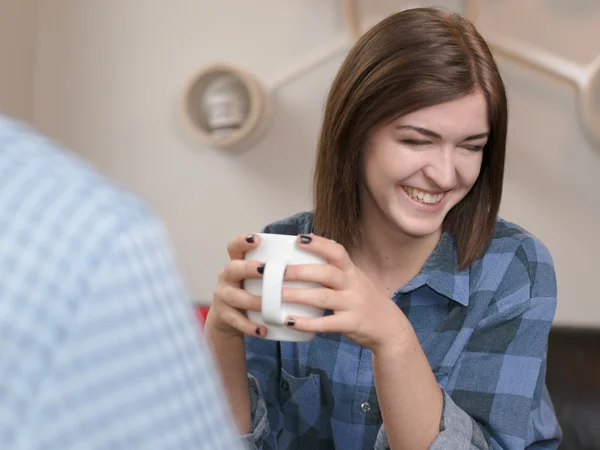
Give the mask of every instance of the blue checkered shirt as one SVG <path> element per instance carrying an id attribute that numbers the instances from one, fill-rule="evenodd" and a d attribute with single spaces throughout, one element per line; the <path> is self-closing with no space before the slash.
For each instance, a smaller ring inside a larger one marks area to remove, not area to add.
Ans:
<path id="1" fill-rule="evenodd" d="M 107 182 L 84 163 L 22 125 L 0 116 L 0 448 L 13 450 L 178 449 L 237 449 L 241 444 L 232 425 L 215 372 L 172 257 L 172 253 L 161 224 L 141 201 Z"/>
<path id="2" fill-rule="evenodd" d="M 394 295 L 392 299 L 410 320 L 444 395 L 444 402 L 439 433 L 431 449 L 557 449 L 561 434 L 545 385 L 545 369 L 548 335 L 556 306 L 556 282 L 551 256 L 541 243 L 516 225 L 499 219 L 485 254 L 465 270 L 459 270 L 454 240 L 446 232 L 419 274 Z M 246 343 L 250 390 L 252 401 L 252 429 L 245 439 L 257 448 L 300 450 L 334 449 L 355 450 L 389 448 L 374 382 L 371 352 L 339 334 L 319 334 L 313 341 L 306 343 L 275 342 L 248 337 Z M 294 235 L 313 231 L 311 213 L 302 213 L 267 226 L 264 232 Z"/>

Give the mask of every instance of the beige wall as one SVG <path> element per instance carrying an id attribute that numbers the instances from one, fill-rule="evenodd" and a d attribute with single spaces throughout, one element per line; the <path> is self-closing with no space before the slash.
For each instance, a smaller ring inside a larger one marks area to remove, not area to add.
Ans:
<path id="1" fill-rule="evenodd" d="M 36 39 L 35 26 L 35 0 L 0 0 L 0 110 L 20 119 L 28 121 L 32 119 L 33 99 L 33 78 L 34 48 Z"/>
<path id="2" fill-rule="evenodd" d="M 35 123 L 150 201 L 169 226 L 192 290 L 198 301 L 209 302 L 217 273 L 226 261 L 225 241 L 237 232 L 256 231 L 267 222 L 310 207 L 309 180 L 323 99 L 341 59 L 335 59 L 274 93 L 275 115 L 267 137 L 255 148 L 237 156 L 205 147 L 192 139 L 182 125 L 178 110 L 181 90 L 197 68 L 219 61 L 229 62 L 250 70 L 262 79 L 269 79 L 277 69 L 331 40 L 343 30 L 335 0 L 275 0 L 249 1 L 155 0 L 46 0 L 40 2 L 35 80 Z M 568 85 L 542 76 L 508 61 L 500 60 L 509 90 L 511 107 L 510 164 L 502 215 L 529 228 L 551 248 L 558 269 L 560 295 L 557 322 L 600 326 L 600 301 L 595 279 L 599 251 L 600 203 L 594 181 L 600 174 L 600 149 L 588 143 L 577 120 L 574 90 Z M 512 33 L 584 63 L 600 52 L 600 2 L 579 0 L 576 9 L 569 0 L 530 0 L 525 11 L 521 0 L 486 0 L 481 5 L 481 29 Z M 397 1 L 372 2 L 363 12 L 391 11 Z M 447 0 L 436 3 L 457 10 L 464 2 Z"/>
<path id="3" fill-rule="evenodd" d="M 509 161 L 502 215 L 525 226 L 543 240 L 551 250 L 558 273 L 559 295 L 557 322 L 600 326 L 600 293 L 596 284 L 600 262 L 600 200 L 597 195 L 597 181 L 600 174 L 600 143 L 593 144 L 588 140 L 580 122 L 576 91 L 573 86 L 509 61 L 505 58 L 499 58 L 509 94 L 510 118 Z M 483 34 L 512 36 L 578 63 L 587 64 L 600 53 L 600 2 L 593 0 L 562 0 L 498 1 L 486 0 L 481 2 L 480 25 Z M 600 93 L 596 97 L 596 110 L 600 112 Z"/>

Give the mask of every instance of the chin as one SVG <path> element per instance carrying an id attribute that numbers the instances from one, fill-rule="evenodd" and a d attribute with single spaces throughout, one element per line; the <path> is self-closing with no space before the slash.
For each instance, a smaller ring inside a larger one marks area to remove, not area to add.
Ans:
<path id="1" fill-rule="evenodd" d="M 387 207 L 384 214 L 395 229 L 409 237 L 418 238 L 426 238 L 441 233 L 444 220 L 451 208 L 463 197 L 462 193 L 453 192 L 442 200 L 443 203 L 438 210 L 415 208 L 413 201 L 404 196 L 399 199 L 395 196 L 388 200 Z"/>
<path id="2" fill-rule="evenodd" d="M 405 215 L 395 214 L 392 219 L 395 228 L 396 228 L 405 235 L 415 238 L 426 238 L 438 233 L 442 230 L 443 221 L 436 218 L 424 218 L 406 217 Z"/>

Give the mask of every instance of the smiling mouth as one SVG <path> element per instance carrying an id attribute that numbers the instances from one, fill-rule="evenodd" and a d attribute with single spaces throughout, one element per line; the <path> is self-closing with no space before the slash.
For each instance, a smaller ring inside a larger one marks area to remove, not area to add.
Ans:
<path id="1" fill-rule="evenodd" d="M 403 186 L 403 188 L 407 195 L 416 202 L 428 205 L 435 205 L 439 203 L 443 198 L 446 192 L 436 193 L 432 193 L 424 191 L 419 190 L 411 187 Z"/>

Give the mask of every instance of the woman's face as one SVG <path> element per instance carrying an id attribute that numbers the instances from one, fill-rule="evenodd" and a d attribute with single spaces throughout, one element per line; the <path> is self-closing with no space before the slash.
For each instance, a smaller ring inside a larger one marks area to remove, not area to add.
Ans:
<path id="1" fill-rule="evenodd" d="M 487 104 L 483 94 L 478 91 L 453 101 L 428 107 L 403 116 L 375 128 L 368 138 L 363 161 L 363 183 L 361 191 L 361 214 L 364 220 L 378 219 L 404 234 L 414 237 L 425 237 L 440 231 L 445 217 L 451 209 L 464 198 L 476 181 L 480 172 L 484 145 L 487 141 L 489 132 Z"/>

